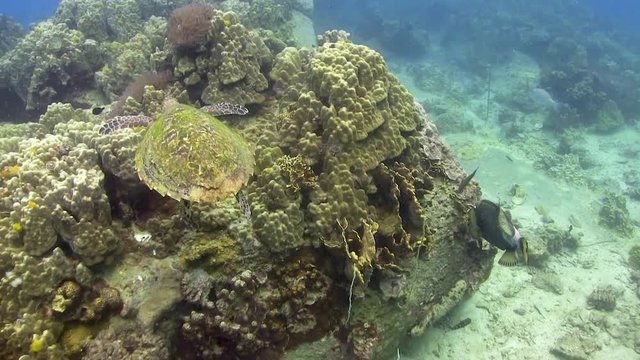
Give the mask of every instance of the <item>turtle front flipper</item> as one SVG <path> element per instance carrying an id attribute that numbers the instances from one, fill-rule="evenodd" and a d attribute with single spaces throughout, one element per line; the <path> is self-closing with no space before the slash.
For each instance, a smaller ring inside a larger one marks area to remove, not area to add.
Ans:
<path id="1" fill-rule="evenodd" d="M 99 133 L 103 135 L 108 134 L 123 129 L 127 128 L 142 127 L 147 127 L 153 120 L 153 118 L 147 116 L 141 115 L 129 115 L 125 116 L 117 116 L 110 119 L 104 124 L 100 127 Z"/>
<path id="2" fill-rule="evenodd" d="M 218 103 L 210 105 L 204 106 L 200 109 L 214 116 L 231 115 L 245 115 L 249 112 L 247 108 L 241 105 L 225 102 L 221 102 L 223 103 Z"/>

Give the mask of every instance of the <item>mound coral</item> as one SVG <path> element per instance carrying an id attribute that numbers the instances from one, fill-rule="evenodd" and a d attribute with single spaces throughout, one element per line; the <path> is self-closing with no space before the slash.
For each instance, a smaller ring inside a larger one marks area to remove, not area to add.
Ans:
<path id="1" fill-rule="evenodd" d="M 214 9 L 208 36 L 209 41 L 205 47 L 196 49 L 195 53 L 183 52 L 175 52 L 174 57 L 174 73 L 189 94 L 192 99 L 198 99 L 205 104 L 211 104 L 219 102 L 225 102 L 248 105 L 265 102 L 265 93 L 268 88 L 268 81 L 264 74 L 270 65 L 273 56 L 262 39 L 257 34 L 249 32 L 238 20 L 234 13 L 223 13 Z"/>
<path id="2" fill-rule="evenodd" d="M 73 93 L 71 89 L 76 90 L 90 88 L 93 71 L 101 64 L 102 50 L 95 41 L 87 41 L 83 34 L 76 30 L 70 29 L 63 23 L 55 24 L 51 22 L 44 22 L 35 26 L 33 30 L 12 50 L 0 59 L 0 78 L 7 80 L 11 91 L 25 101 L 26 110 L 34 110 L 43 111 L 47 105 L 55 101 L 64 100 Z"/>

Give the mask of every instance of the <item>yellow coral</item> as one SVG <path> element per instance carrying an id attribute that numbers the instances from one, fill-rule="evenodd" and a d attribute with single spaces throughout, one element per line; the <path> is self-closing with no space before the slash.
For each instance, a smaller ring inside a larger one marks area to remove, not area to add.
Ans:
<path id="1" fill-rule="evenodd" d="M 30 347 L 31 351 L 35 353 L 39 353 L 44 348 L 45 344 L 43 339 L 35 334 L 34 333 L 33 338 Z"/>
<path id="2" fill-rule="evenodd" d="M 20 166 L 16 165 L 12 165 L 14 166 L 7 166 L 0 170 L 0 179 L 5 180 L 14 177 L 18 175 L 20 171 Z"/>
<path id="3" fill-rule="evenodd" d="M 30 209 L 34 209 L 38 207 L 38 204 L 33 200 L 29 200 L 27 203 L 27 207 Z"/>
<path id="4" fill-rule="evenodd" d="M 64 346 L 69 354 L 73 354 L 76 355 L 82 352 L 85 341 L 92 337 L 94 332 L 93 328 L 83 324 L 75 324 L 65 330 L 61 338 L 61 342 Z"/>
<path id="5" fill-rule="evenodd" d="M 12 228 L 14 232 L 21 232 L 23 229 L 23 227 L 21 223 L 19 222 L 15 222 L 12 224 Z"/>

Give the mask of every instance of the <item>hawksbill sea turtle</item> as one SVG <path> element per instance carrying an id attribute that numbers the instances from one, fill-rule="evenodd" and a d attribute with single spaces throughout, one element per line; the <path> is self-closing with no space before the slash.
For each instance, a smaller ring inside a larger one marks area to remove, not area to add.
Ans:
<path id="1" fill-rule="evenodd" d="M 215 117 L 228 114 L 245 115 L 249 112 L 244 106 L 222 103 L 206 106 L 199 109 L 172 101 L 165 101 L 163 112 L 154 118 L 142 115 L 118 116 L 107 121 L 100 129 L 100 134 L 109 134 L 120 129 L 143 126 L 147 128 L 135 153 L 135 167 L 139 177 L 148 187 L 177 200 L 187 200 L 195 202 L 217 202 L 239 192 L 253 174 L 255 162 L 252 149 L 242 136 Z"/>

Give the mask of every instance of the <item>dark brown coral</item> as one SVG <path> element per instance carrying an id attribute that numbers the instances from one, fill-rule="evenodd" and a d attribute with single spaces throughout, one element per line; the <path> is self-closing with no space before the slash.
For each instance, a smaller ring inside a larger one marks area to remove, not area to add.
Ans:
<path id="1" fill-rule="evenodd" d="M 175 9 L 170 16 L 167 26 L 167 39 L 176 47 L 189 48 L 204 43 L 213 17 L 213 7 L 203 4 L 190 4 L 185 6 Z"/>

